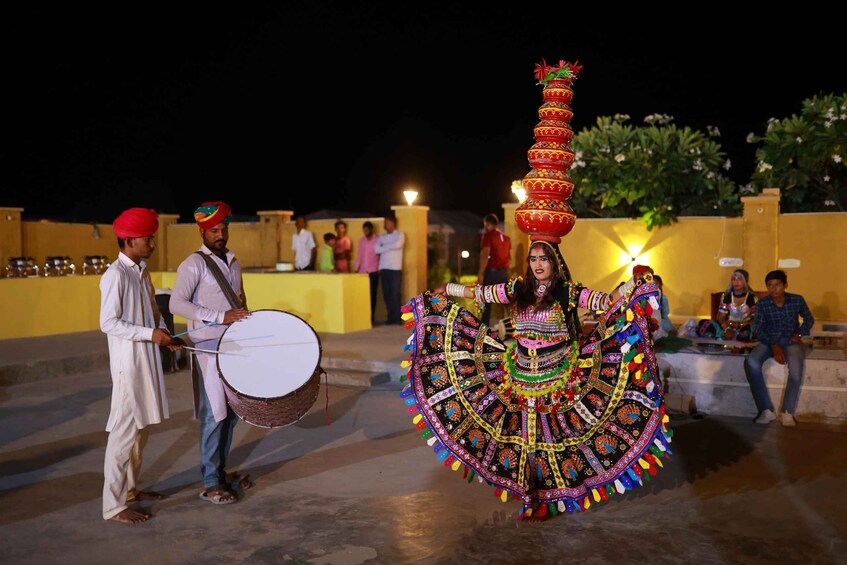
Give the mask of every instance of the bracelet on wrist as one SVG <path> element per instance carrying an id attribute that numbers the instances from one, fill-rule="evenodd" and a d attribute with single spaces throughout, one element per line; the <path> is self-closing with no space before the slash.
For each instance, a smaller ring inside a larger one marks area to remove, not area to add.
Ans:
<path id="1" fill-rule="evenodd" d="M 461 297 L 465 297 L 465 290 L 466 286 L 461 284 L 455 283 L 447 283 L 446 288 L 446 293 L 448 296 Z"/>

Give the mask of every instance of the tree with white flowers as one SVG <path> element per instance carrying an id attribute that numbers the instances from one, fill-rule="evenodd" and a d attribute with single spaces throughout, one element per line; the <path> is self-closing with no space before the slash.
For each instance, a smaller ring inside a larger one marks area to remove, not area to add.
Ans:
<path id="1" fill-rule="evenodd" d="M 762 143 L 756 151 L 756 166 L 752 180 L 753 190 L 771 187 L 781 188 L 781 207 L 783 212 L 847 211 L 847 165 L 844 161 L 847 156 L 847 94 L 814 96 L 802 102 L 802 113 L 779 120 L 773 118 L 769 120 L 764 135 L 749 134 L 747 140 L 751 143 Z"/>
<path id="2" fill-rule="evenodd" d="M 718 128 L 707 128 L 707 133 L 673 125 L 671 116 L 655 114 L 644 117 L 645 126 L 629 125 L 630 116 L 618 114 L 613 117 L 599 117 L 595 126 L 586 129 L 575 135 L 570 147 L 577 155 L 569 172 L 577 187 L 570 204 L 578 216 L 613 217 L 639 217 L 649 228 L 671 225 L 679 216 L 706 215 L 738 215 L 740 208 L 737 185 L 722 173 L 731 166 L 720 145 L 711 138 L 719 136 Z"/>

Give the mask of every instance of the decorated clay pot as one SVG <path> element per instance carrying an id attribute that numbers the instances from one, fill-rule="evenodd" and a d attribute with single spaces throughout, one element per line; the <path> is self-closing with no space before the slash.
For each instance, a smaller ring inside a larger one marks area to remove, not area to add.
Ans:
<path id="1" fill-rule="evenodd" d="M 532 194 L 540 198 L 559 198 L 567 201 L 572 195 L 574 187 L 574 183 L 567 174 L 566 172 L 559 169 L 547 168 L 534 169 L 523 178 L 523 185 L 527 192 Z"/>
<path id="2" fill-rule="evenodd" d="M 574 133 L 566 122 L 551 120 L 543 120 L 534 127 L 534 136 L 537 141 L 552 141 L 566 144 L 570 142 Z"/>
<path id="3" fill-rule="evenodd" d="M 558 244 L 564 236 L 571 232 L 577 218 L 572 209 L 564 200 L 551 198 L 547 199 L 535 199 L 527 198 L 522 205 L 516 209 L 516 222 L 520 230 L 532 234 L 532 239 L 549 241 Z"/>
<path id="4" fill-rule="evenodd" d="M 536 168 L 552 168 L 562 170 L 567 170 L 573 162 L 575 155 L 567 146 L 567 144 L 550 142 L 537 142 L 528 152 L 528 159 L 531 165 Z"/>
<path id="5" fill-rule="evenodd" d="M 543 92 L 543 99 L 547 102 L 559 102 L 565 104 L 570 104 L 574 94 L 571 85 L 571 81 L 567 79 L 552 79 L 547 82 Z"/>

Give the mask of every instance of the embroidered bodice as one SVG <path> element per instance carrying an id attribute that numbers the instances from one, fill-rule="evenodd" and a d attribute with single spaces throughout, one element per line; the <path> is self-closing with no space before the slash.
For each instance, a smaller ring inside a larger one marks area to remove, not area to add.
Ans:
<path id="1" fill-rule="evenodd" d="M 566 308 L 569 312 L 577 307 L 594 311 L 603 310 L 608 306 L 609 297 L 607 293 L 592 290 L 584 287 L 578 283 L 571 283 L 568 290 L 568 304 L 563 305 L 557 301 L 544 308 L 529 308 L 520 310 L 512 304 L 510 313 L 515 329 L 514 338 L 525 349 L 540 349 L 571 342 L 579 336 L 571 336 L 566 320 Z M 519 277 L 513 277 L 508 282 L 481 288 L 479 293 L 485 302 L 512 303 L 516 287 L 523 279 Z"/>
<path id="2" fill-rule="evenodd" d="M 724 294 L 719 311 L 725 313 L 729 322 L 740 323 L 747 323 L 752 321 L 755 311 L 755 307 L 756 297 L 755 293 L 749 292 L 737 300 L 730 291 Z M 741 303 L 738 305 L 739 299 Z"/>

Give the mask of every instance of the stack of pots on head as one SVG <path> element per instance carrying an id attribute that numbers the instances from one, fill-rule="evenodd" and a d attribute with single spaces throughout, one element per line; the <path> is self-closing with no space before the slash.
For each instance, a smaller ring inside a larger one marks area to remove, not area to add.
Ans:
<path id="1" fill-rule="evenodd" d="M 561 61 L 558 66 L 549 66 L 543 60 L 536 68 L 536 77 L 544 87 L 542 95 L 544 101 L 538 111 L 540 121 L 534 128 L 535 143 L 528 152 L 528 159 L 532 168 L 522 181 L 528 198 L 516 208 L 516 222 L 519 228 L 534 240 L 543 240 L 558 244 L 573 228 L 576 217 L 568 202 L 572 196 L 574 184 L 567 173 L 574 160 L 574 153 L 568 147 L 574 133 L 569 124 L 573 114 L 569 106 L 573 96 L 572 84 L 582 67 L 578 64 Z"/>

